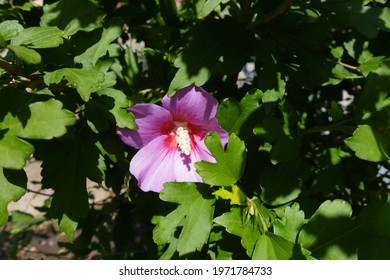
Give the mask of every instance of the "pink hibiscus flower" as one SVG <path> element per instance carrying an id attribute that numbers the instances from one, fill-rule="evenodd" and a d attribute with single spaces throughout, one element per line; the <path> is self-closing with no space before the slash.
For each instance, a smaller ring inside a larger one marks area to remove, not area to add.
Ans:
<path id="1" fill-rule="evenodd" d="M 162 100 L 162 107 L 154 104 L 138 104 L 127 109 L 136 117 L 137 130 L 123 129 L 117 129 L 117 133 L 126 144 L 139 150 L 132 159 L 130 163 L 130 171 L 138 181 L 139 187 L 144 191 L 160 192 L 163 188 L 163 184 L 167 182 L 202 182 L 202 178 L 195 171 L 194 163 L 203 160 L 216 162 L 204 143 L 204 138 L 209 132 L 214 131 L 220 135 L 222 145 L 226 145 L 228 138 L 228 133 L 220 127 L 215 117 L 218 104 L 217 100 L 199 86 L 189 86 L 180 90 L 172 98 L 165 96 Z"/>

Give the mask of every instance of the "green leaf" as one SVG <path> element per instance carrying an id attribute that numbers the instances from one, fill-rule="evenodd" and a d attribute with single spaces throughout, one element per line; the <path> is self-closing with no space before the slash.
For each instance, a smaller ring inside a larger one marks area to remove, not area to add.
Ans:
<path id="1" fill-rule="evenodd" d="M 312 216 L 307 224 L 303 228 L 299 235 L 299 243 L 312 252 L 313 257 L 321 259 L 356 259 L 357 255 L 357 249 L 356 242 L 353 238 L 352 221 L 351 217 L 352 213 L 351 205 L 343 200 L 337 199 L 333 201 L 325 201 Z"/>
<path id="2" fill-rule="evenodd" d="M 73 234 L 77 228 L 78 223 L 69 218 L 66 214 L 64 214 L 61 219 L 59 223 L 59 227 L 60 231 L 64 232 L 66 237 L 69 242 L 73 242 L 72 241 Z"/>
<path id="3" fill-rule="evenodd" d="M 300 164 L 296 161 L 289 162 L 283 162 L 275 166 L 271 165 L 261 170 L 259 176 L 259 180 L 261 187 L 262 192 L 260 196 L 263 201 L 271 205 L 277 205 L 284 204 L 293 200 L 297 198 L 301 192 L 301 183 L 297 174 L 300 168 Z"/>
<path id="4" fill-rule="evenodd" d="M 97 4 L 88 0 L 84 1 L 74 0 L 61 0 L 48 5 L 44 5 L 43 9 L 44 13 L 41 19 L 40 26 L 55 26 L 64 31 L 64 36 L 70 36 L 80 31 L 88 32 L 100 27 L 105 16 L 104 12 L 100 10 Z"/>
<path id="5" fill-rule="evenodd" d="M 19 137 L 27 139 L 50 139 L 64 135 L 67 131 L 67 127 L 75 123 L 75 115 L 69 111 L 62 109 L 62 102 L 52 99 L 42 102 L 37 102 L 31 103 L 31 95 L 16 91 L 10 90 L 4 91 L 0 94 L 0 105 L 1 111 L 0 118 L 3 118 L 0 123 L 0 153 L 3 155 L 0 161 L 0 166 L 12 169 L 20 169 L 24 167 L 26 161 L 34 150 L 33 146 Z"/>
<path id="6" fill-rule="evenodd" d="M 264 233 L 266 234 L 261 235 L 256 244 L 253 254 L 252 259 L 257 260 L 280 260 L 297 259 L 294 256 L 294 250 L 296 245 L 294 243 L 290 242 L 279 236 L 268 232 Z"/>
<path id="7" fill-rule="evenodd" d="M 30 117 L 25 126 L 26 127 L 21 128 L 20 132 L 15 132 L 21 137 L 31 139 L 50 139 L 64 135 L 68 129 L 66 127 L 70 126 L 74 124 L 76 120 L 74 114 L 67 110 L 62 109 L 63 105 L 60 101 L 54 99 L 50 99 L 44 102 L 37 102 L 30 104 L 29 109 Z"/>
<path id="8" fill-rule="evenodd" d="M 245 168 L 246 150 L 244 142 L 239 139 L 235 134 L 230 135 L 228 142 L 226 152 L 222 147 L 220 138 L 218 133 L 212 132 L 204 138 L 205 144 L 216 160 L 216 163 L 214 163 L 203 161 L 195 163 L 196 171 L 202 178 L 204 182 L 211 185 L 226 186 L 230 186 L 238 181 L 241 177 Z"/>
<path id="9" fill-rule="evenodd" d="M 160 198 L 164 201 L 179 204 L 177 208 L 165 217 L 159 219 L 157 224 L 153 231 L 153 238 L 156 244 L 163 244 L 170 243 L 178 227 L 182 226 L 179 237 L 177 246 L 177 250 L 181 256 L 197 251 L 201 250 L 203 246 L 207 241 L 212 227 L 212 221 L 214 210 L 215 199 L 210 195 L 210 191 L 207 186 L 201 185 L 198 186 L 193 183 L 166 183 L 160 194 Z"/>
<path id="10" fill-rule="evenodd" d="M 232 187 L 232 191 L 231 192 L 223 188 L 218 189 L 217 191 L 213 192 L 213 194 L 221 198 L 226 200 L 230 200 L 230 204 L 233 205 L 246 205 L 246 201 L 247 197 L 237 185 L 233 185 Z"/>
<path id="11" fill-rule="evenodd" d="M 390 226 L 388 221 L 390 214 L 390 196 L 385 196 L 382 198 L 371 201 L 363 209 L 356 218 L 353 223 L 353 228 L 361 238 L 361 245 L 368 239 L 375 238 L 381 238 L 390 239 Z"/>
<path id="12" fill-rule="evenodd" d="M 359 256 L 359 260 L 389 260 L 390 258 L 390 239 L 385 239 L 373 238 L 366 241 L 359 249 L 358 256 Z"/>
<path id="13" fill-rule="evenodd" d="M 342 119 L 343 115 L 343 109 L 341 107 L 336 101 L 332 100 L 330 109 L 329 110 L 329 114 L 332 118 L 333 123 L 334 122 L 337 122 Z"/>
<path id="14" fill-rule="evenodd" d="M 17 57 L 28 64 L 39 64 L 41 61 L 41 57 L 39 53 L 34 50 L 26 48 L 27 47 L 21 46 L 11 45 L 7 45 L 7 48 L 13 52 Z"/>
<path id="15" fill-rule="evenodd" d="M 253 225 L 251 221 L 244 221 L 243 213 L 242 209 L 238 208 L 239 207 L 234 207 L 228 212 L 214 219 L 214 222 L 224 227 L 225 227 L 226 231 L 234 235 L 241 237 L 241 242 L 242 246 L 246 249 L 247 254 L 251 257 L 253 253 L 254 247 L 259 238 L 260 238 L 261 234 L 259 229 Z"/>
<path id="16" fill-rule="evenodd" d="M 106 88 L 108 89 L 100 90 L 98 93 L 101 98 L 99 99 L 94 99 L 94 101 L 99 103 L 96 114 L 100 115 L 96 117 L 104 118 L 103 122 L 107 119 L 111 119 L 117 127 L 121 128 L 125 128 L 136 129 L 135 119 L 133 114 L 127 111 L 127 108 L 131 106 L 131 103 L 123 92 L 110 88 Z M 108 115 L 111 114 L 111 116 Z"/>
<path id="17" fill-rule="evenodd" d="M 375 162 L 384 161 L 389 159 L 390 143 L 390 139 L 389 135 L 385 134 L 374 128 L 368 125 L 359 125 L 355 131 L 352 137 L 345 139 L 346 145 L 356 153 L 356 156 L 362 159 Z"/>
<path id="18" fill-rule="evenodd" d="M 6 41 L 2 35 L 0 33 L 0 49 L 1 49 L 5 48 L 7 44 L 6 45 Z M 1 69 L 0 71 L 4 71 L 4 69 Z"/>
<path id="19" fill-rule="evenodd" d="M 19 24 L 17 20 L 7 20 L 0 23 L 0 34 L 4 39 L 6 41 L 10 40 L 14 37 L 18 35 L 23 29 L 23 26 Z"/>
<path id="20" fill-rule="evenodd" d="M 283 217 L 279 220 L 275 220 L 274 225 L 274 233 L 279 236 L 291 242 L 295 242 L 298 234 L 302 227 L 305 221 L 304 214 L 303 210 L 299 210 L 299 203 L 294 203 L 293 205 L 285 208 Z"/>
<path id="21" fill-rule="evenodd" d="M 263 95 L 263 93 L 259 90 L 249 91 L 239 102 L 233 98 L 225 99 L 220 103 L 218 107 L 217 118 L 220 125 L 230 134 L 235 133 L 236 135 L 240 135 L 241 130 L 253 113 L 260 108 L 259 102 Z"/>
<path id="22" fill-rule="evenodd" d="M 100 40 L 95 44 L 89 48 L 82 54 L 75 57 L 74 60 L 75 63 L 81 63 L 85 69 L 92 69 L 96 64 L 99 58 L 105 56 L 111 43 L 111 42 L 115 40 L 119 37 L 122 32 L 121 26 L 114 26 L 104 29 Z"/>
<path id="23" fill-rule="evenodd" d="M 26 192 L 27 186 L 27 178 L 26 173 L 22 170 L 12 170 L 4 169 L 0 167 L 0 226 L 4 226 L 8 221 L 8 212 L 7 208 L 9 203 L 18 201 Z"/>
<path id="24" fill-rule="evenodd" d="M 262 120 L 261 124 L 257 124 L 253 131 L 254 134 L 265 139 L 265 141 L 270 142 L 275 142 L 280 139 L 284 135 L 283 130 L 283 121 L 277 118 L 271 117 L 269 117 Z"/>
<path id="25" fill-rule="evenodd" d="M 263 95 L 262 100 L 264 103 L 271 102 L 275 102 L 284 97 L 285 91 L 286 83 L 283 79 L 281 73 L 277 71 L 276 65 L 272 65 L 262 72 L 262 74 L 259 80 L 259 85 L 264 92 Z"/>
<path id="26" fill-rule="evenodd" d="M 352 1 L 346 0 L 333 0 L 331 1 L 316 1 L 312 3 L 312 7 L 314 8 L 324 15 L 330 18 L 334 21 L 342 24 L 346 26 L 351 26 L 361 33 L 369 38 L 373 38 L 376 37 L 379 29 L 386 31 L 390 31 L 390 8 L 374 7 L 370 5 L 365 5 L 364 0 L 356 0 Z"/>
<path id="27" fill-rule="evenodd" d="M 245 29 L 242 25 L 231 18 L 227 17 L 217 20 L 213 19 L 207 19 L 199 23 L 189 32 L 189 45 L 176 59 L 174 63 L 175 67 L 179 68 L 169 87 L 168 95 L 172 95 L 176 91 L 191 84 L 202 86 L 210 77 L 213 70 L 222 72 L 224 74 L 229 74 L 239 72 L 244 65 L 247 59 L 246 51 L 251 40 L 253 39 L 249 31 Z M 241 43 L 246 41 L 246 45 Z"/>
<path id="28" fill-rule="evenodd" d="M 25 165 L 27 160 L 31 155 L 34 151 L 34 147 L 30 143 L 15 136 L 11 133 L 7 133 L 3 136 L 0 132 L 0 154 L 2 155 L 0 161 L 0 167 L 12 169 L 22 169 Z"/>
<path id="29" fill-rule="evenodd" d="M 390 87 L 390 61 L 388 60 L 382 62 L 378 68 L 367 76 L 366 83 L 364 86 L 363 91 L 360 97 L 357 101 L 356 116 L 364 120 L 366 124 L 371 124 L 378 128 L 387 128 L 388 126 L 387 113 L 388 115 L 388 108 L 390 105 L 389 91 Z"/>
<path id="30" fill-rule="evenodd" d="M 29 27 L 19 32 L 17 36 L 13 37 L 11 41 L 11 45 L 16 45 L 20 46 L 23 45 L 29 48 L 53 48 L 57 47 L 63 43 L 63 37 L 62 39 L 63 32 L 56 27 Z"/>
<path id="31" fill-rule="evenodd" d="M 92 92 L 95 92 L 101 88 L 105 80 L 105 75 L 99 71 L 74 68 L 64 68 L 51 72 L 45 72 L 44 80 L 47 85 L 60 83 L 64 78 L 68 81 L 71 86 L 76 88 L 81 97 L 84 101 L 88 101 Z"/>
<path id="32" fill-rule="evenodd" d="M 225 4 L 229 2 L 231 0 L 206 0 L 206 1 L 203 5 L 200 16 L 205 17 L 213 11 L 216 7 L 222 3 Z"/>
<path id="33" fill-rule="evenodd" d="M 88 202 L 88 195 L 86 187 L 86 182 L 88 178 L 95 182 L 102 182 L 104 178 L 105 165 L 101 154 L 97 146 L 96 140 L 91 132 L 85 130 L 72 141 L 64 141 L 56 140 L 37 147 L 36 157 L 43 161 L 42 166 L 42 180 L 43 188 L 52 188 L 54 192 L 50 208 L 50 212 L 53 217 L 59 219 L 60 228 L 65 232 L 69 240 L 70 240 L 78 221 L 80 217 L 86 217 L 89 205 Z"/>

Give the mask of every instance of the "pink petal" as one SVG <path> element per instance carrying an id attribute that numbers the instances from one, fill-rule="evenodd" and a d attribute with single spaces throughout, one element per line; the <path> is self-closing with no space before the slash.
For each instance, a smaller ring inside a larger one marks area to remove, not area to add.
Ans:
<path id="1" fill-rule="evenodd" d="M 175 175 L 174 171 L 175 161 L 175 153 L 178 153 L 176 149 L 170 149 L 164 144 L 168 136 L 164 135 L 156 138 L 140 149 L 132 159 L 130 163 L 130 172 L 137 178 L 139 187 L 145 192 L 149 191 L 160 192 L 163 188 L 163 184 L 166 182 L 170 182 L 175 181 Z"/>
<path id="2" fill-rule="evenodd" d="M 200 127 L 202 131 L 204 136 L 206 136 L 209 132 L 213 131 L 218 133 L 220 137 L 222 144 L 223 147 L 227 144 L 229 136 L 227 131 L 226 131 L 220 126 L 215 118 L 211 120 L 206 124 L 201 127 Z"/>
<path id="3" fill-rule="evenodd" d="M 132 112 L 136 119 L 135 121 L 138 126 L 138 130 L 122 129 L 118 128 L 117 133 L 126 144 L 135 148 L 141 148 L 157 137 L 162 135 L 167 126 L 172 125 L 172 117 L 169 111 L 161 107 L 154 104 L 136 104 L 135 106 L 128 108 L 128 111 Z"/>
<path id="4" fill-rule="evenodd" d="M 174 169 L 175 173 L 176 181 L 183 182 L 202 182 L 202 178 L 197 174 L 195 168 L 194 163 L 199 161 L 204 160 L 211 162 L 215 162 L 214 157 L 210 153 L 204 143 L 199 136 L 194 135 L 194 139 L 195 145 L 192 147 L 191 154 L 187 156 L 181 153 L 176 153 L 175 158 L 175 165 Z"/>
<path id="5" fill-rule="evenodd" d="M 174 96 L 170 98 L 165 96 L 162 101 L 162 106 L 166 109 L 170 111 L 173 116 L 174 120 L 185 121 L 194 124 L 198 125 L 202 125 L 208 123 L 211 119 L 215 117 L 217 111 L 218 101 L 209 93 L 200 87 L 195 86 L 191 85 L 176 92 Z"/>

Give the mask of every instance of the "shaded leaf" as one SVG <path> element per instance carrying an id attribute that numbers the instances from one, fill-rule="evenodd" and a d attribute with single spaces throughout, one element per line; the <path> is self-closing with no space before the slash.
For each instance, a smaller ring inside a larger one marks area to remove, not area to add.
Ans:
<path id="1" fill-rule="evenodd" d="M 158 244 L 170 243 L 178 227 L 183 226 L 177 242 L 177 250 L 180 255 L 185 255 L 196 251 L 200 251 L 203 246 L 207 241 L 212 227 L 212 221 L 214 210 L 215 199 L 209 193 L 208 187 L 204 186 L 198 186 L 193 183 L 166 183 L 160 194 L 160 198 L 164 201 L 179 204 L 177 208 L 165 217 L 159 218 L 156 226 L 153 231 L 153 239 Z"/>
<path id="2" fill-rule="evenodd" d="M 225 99 L 220 103 L 218 107 L 217 118 L 219 123 L 229 134 L 234 133 L 239 136 L 242 128 L 250 117 L 256 110 L 260 108 L 259 102 L 263 95 L 262 91 L 256 90 L 248 92 L 239 102 L 233 98 Z"/>
<path id="3" fill-rule="evenodd" d="M 301 183 L 298 178 L 297 175 L 300 165 L 296 162 L 293 161 L 289 162 L 283 162 L 275 166 L 271 165 L 261 170 L 259 176 L 259 180 L 261 187 L 262 191 L 260 196 L 263 201 L 271 205 L 278 205 L 286 203 L 291 201 L 297 198 L 301 192 Z"/>
<path id="4" fill-rule="evenodd" d="M 84 1 L 72 0 L 61 0 L 48 5 L 44 5 L 43 9 L 44 13 L 41 19 L 40 26 L 55 26 L 64 31 L 65 36 L 70 36 L 80 31 L 84 31 L 89 32 L 101 26 L 103 19 L 105 15 L 94 2 L 88 0 Z"/>
<path id="5" fill-rule="evenodd" d="M 200 23 L 189 32 L 189 45 L 176 59 L 174 63 L 175 67 L 179 68 L 169 87 L 168 95 L 172 95 L 176 91 L 191 84 L 201 86 L 210 78 L 212 71 L 216 68 L 224 74 L 229 74 L 240 71 L 247 59 L 246 52 L 248 45 L 241 42 L 250 42 L 251 38 L 251 34 L 238 22 L 226 16 L 224 19 L 217 20 L 213 19 L 208 19 Z"/>
<path id="6" fill-rule="evenodd" d="M 336 22 L 343 24 L 347 26 L 351 26 L 369 38 L 374 38 L 377 34 L 379 29 L 390 31 L 390 12 L 389 8 L 374 7 L 367 5 L 365 5 L 364 0 L 355 0 L 351 1 L 347 0 L 332 0 L 330 1 L 313 1 L 312 6 L 319 11 Z"/>
<path id="7" fill-rule="evenodd" d="M 224 227 L 225 227 L 226 231 L 234 235 L 241 237 L 241 242 L 242 246 L 246 249 L 247 254 L 251 257 L 253 253 L 254 247 L 261 235 L 260 230 L 256 227 L 249 221 L 244 221 L 242 209 L 235 207 L 231 208 L 230 212 L 227 212 L 220 216 L 214 219 L 214 222 Z"/>
<path id="8" fill-rule="evenodd" d="M 353 237 L 354 230 L 351 230 L 353 224 L 351 219 L 352 211 L 351 205 L 343 200 L 337 199 L 333 201 L 325 201 L 312 216 L 307 224 L 303 228 L 299 235 L 299 243 L 312 252 L 312 256 L 321 259 L 357 259 L 357 249 Z"/>
<path id="9" fill-rule="evenodd" d="M 82 54 L 75 57 L 74 60 L 75 63 L 81 63 L 85 69 L 92 69 L 96 64 L 99 58 L 105 56 L 108 51 L 109 46 L 111 42 L 118 38 L 122 32 L 121 26 L 115 26 L 115 25 L 103 30 L 102 36 L 98 42 L 90 47 Z"/>

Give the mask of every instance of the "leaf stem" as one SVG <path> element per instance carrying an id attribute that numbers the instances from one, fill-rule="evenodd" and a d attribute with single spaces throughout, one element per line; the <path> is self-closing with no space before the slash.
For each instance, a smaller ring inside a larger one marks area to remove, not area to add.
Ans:
<path id="1" fill-rule="evenodd" d="M 339 62 L 337 63 L 345 68 L 353 70 L 358 72 L 361 73 L 361 71 L 357 66 L 353 66 L 348 64 L 341 61 L 337 61 Z"/>

